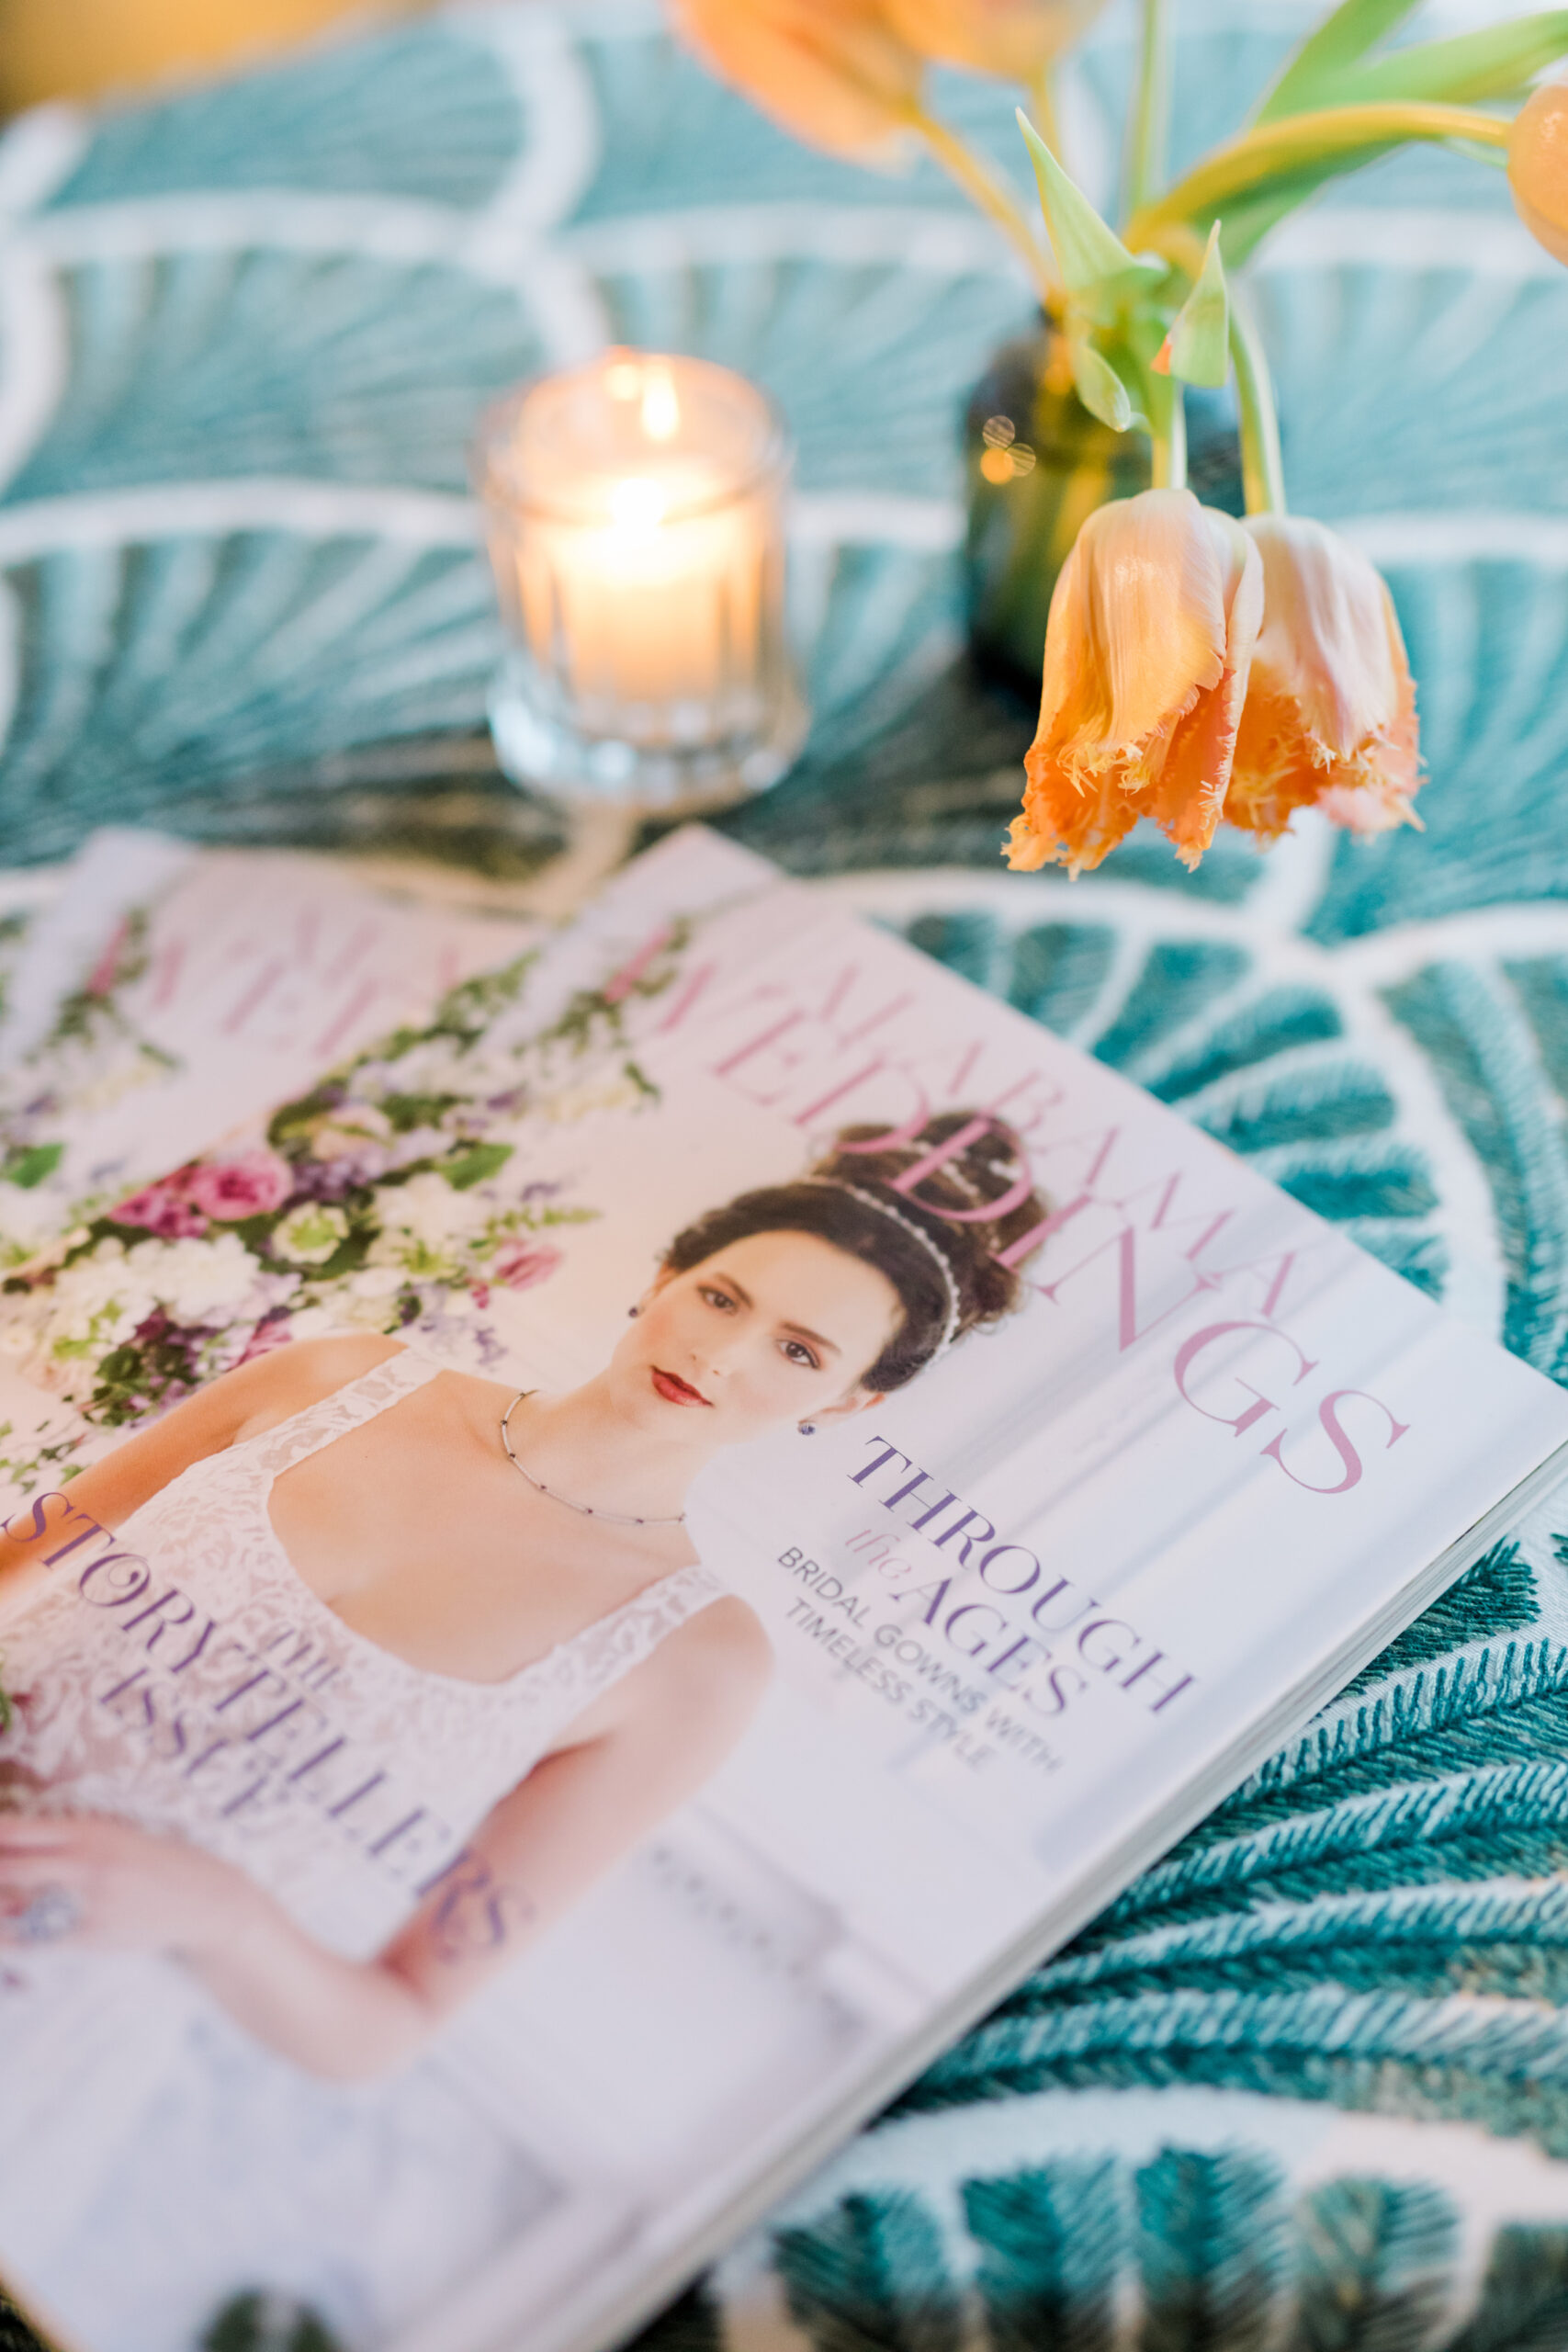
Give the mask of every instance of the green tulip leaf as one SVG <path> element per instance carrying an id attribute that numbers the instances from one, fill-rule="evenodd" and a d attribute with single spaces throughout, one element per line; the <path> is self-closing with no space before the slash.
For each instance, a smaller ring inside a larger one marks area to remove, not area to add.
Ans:
<path id="1" fill-rule="evenodd" d="M 1084 406 L 1100 421 L 1116 433 L 1123 433 L 1135 424 L 1147 423 L 1134 405 L 1121 374 L 1086 336 L 1073 336 L 1069 347 L 1075 389 Z"/>
<path id="2" fill-rule="evenodd" d="M 1130 252 L 1060 165 L 1021 109 L 1018 118 L 1033 165 L 1047 230 L 1066 288 L 1092 315 L 1107 324 L 1122 300 L 1168 277 L 1168 266 L 1159 260 L 1137 258 Z"/>
<path id="3" fill-rule="evenodd" d="M 1472 105 L 1511 96 L 1528 87 L 1536 75 L 1568 51 L 1568 10 L 1542 11 L 1448 40 L 1416 44 L 1371 59 L 1368 51 L 1409 12 L 1405 0 L 1348 0 L 1298 52 L 1255 117 L 1258 124 L 1331 106 L 1396 100 Z"/>
<path id="4" fill-rule="evenodd" d="M 1393 100 L 1473 105 L 1511 96 L 1527 88 L 1540 73 L 1568 52 L 1568 10 L 1553 10 L 1514 19 L 1473 33 L 1404 48 L 1360 64 L 1335 81 L 1329 96 L 1334 104 L 1375 103 Z"/>
<path id="5" fill-rule="evenodd" d="M 1226 381 L 1229 361 L 1229 298 L 1220 247 L 1221 225 L 1217 219 L 1211 229 L 1202 267 L 1171 328 L 1163 347 L 1164 371 L 1192 385 L 1216 389 Z"/>
<path id="6" fill-rule="evenodd" d="M 1329 102 L 1330 85 L 1414 11 L 1417 0 L 1345 0 L 1301 46 L 1262 101 L 1253 119 L 1261 124 Z"/>
<path id="7" fill-rule="evenodd" d="M 1235 272 L 1273 227 L 1331 180 L 1353 173 L 1397 148 L 1402 141 L 1383 136 L 1364 140 L 1307 163 L 1300 160 L 1259 175 L 1246 189 L 1227 191 L 1223 199 L 1222 252 L 1227 266 Z M 1219 200 L 1194 206 L 1189 217 L 1193 227 L 1206 233 L 1220 215 L 1222 206 Z"/>
<path id="8" fill-rule="evenodd" d="M 1383 136 L 1360 141 L 1308 163 L 1301 162 L 1262 174 L 1246 189 L 1227 191 L 1223 199 L 1222 250 L 1225 263 L 1234 273 L 1277 224 L 1330 181 L 1355 172 L 1398 148 L 1404 141 Z M 1472 147 L 1456 139 L 1446 143 L 1495 169 L 1506 162 L 1506 151 L 1492 147 Z M 1194 206 L 1189 217 L 1193 227 L 1204 232 L 1219 216 L 1222 204 L 1217 200 Z"/>

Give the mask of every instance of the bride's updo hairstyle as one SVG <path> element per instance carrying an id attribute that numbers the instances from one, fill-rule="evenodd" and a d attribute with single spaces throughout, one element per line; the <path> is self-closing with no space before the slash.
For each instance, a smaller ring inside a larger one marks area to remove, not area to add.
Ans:
<path id="1" fill-rule="evenodd" d="M 1047 1216 L 1046 1205 L 1032 1186 L 1021 1146 L 1012 1132 L 994 1120 L 905 1191 L 896 1186 L 982 1115 L 961 1109 L 933 1117 L 916 1137 L 878 1148 L 885 1130 L 873 1126 L 846 1127 L 804 1179 L 751 1191 L 707 1213 L 675 1237 L 663 1263 L 679 1275 L 743 1238 L 771 1231 L 795 1231 L 814 1236 L 881 1272 L 896 1289 L 905 1310 L 899 1328 L 861 1380 L 864 1386 L 886 1394 L 908 1383 L 950 1343 L 978 1326 L 997 1323 L 1019 1304 L 1021 1283 L 1017 1269 L 998 1257 L 1024 1239 Z"/>

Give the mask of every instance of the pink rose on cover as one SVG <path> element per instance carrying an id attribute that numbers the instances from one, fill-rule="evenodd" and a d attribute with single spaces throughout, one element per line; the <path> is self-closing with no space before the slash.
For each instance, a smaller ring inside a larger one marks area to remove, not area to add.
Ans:
<path id="1" fill-rule="evenodd" d="M 293 1180 L 288 1162 L 269 1148 L 257 1148 L 227 1160 L 202 1163 L 191 1170 L 185 1187 L 191 1202 L 214 1221 L 231 1223 L 275 1211 L 288 1198 Z"/>
<path id="2" fill-rule="evenodd" d="M 496 1279 L 512 1290 L 521 1291 L 546 1280 L 556 1271 L 561 1261 L 559 1250 L 552 1245 L 522 1238 L 506 1244 L 493 1269 Z"/>
<path id="3" fill-rule="evenodd" d="M 185 1184 L 186 1170 L 130 1196 L 108 1212 L 110 1218 L 117 1224 L 142 1227 L 159 1238 L 173 1239 L 201 1237 L 207 1230 L 207 1220 L 193 1206 Z"/>

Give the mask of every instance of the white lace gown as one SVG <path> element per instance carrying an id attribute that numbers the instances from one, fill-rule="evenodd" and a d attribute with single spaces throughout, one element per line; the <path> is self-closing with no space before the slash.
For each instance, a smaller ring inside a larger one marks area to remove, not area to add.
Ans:
<path id="1" fill-rule="evenodd" d="M 349 1628 L 304 1584 L 282 1550 L 267 1512 L 271 1486 L 283 1471 L 411 1395 L 443 1368 L 406 1350 L 283 1424 L 189 1467 L 124 1523 L 109 1549 L 98 1538 L 57 1562 L 47 1588 L 6 1635 L 5 1682 L 19 1703 L 0 1746 L 0 1804 L 32 1811 L 103 1811 L 185 1838 L 245 1870 L 319 1942 L 351 1959 L 374 1955 L 444 1874 L 455 1884 L 467 1839 L 583 1710 L 723 1589 L 705 1566 L 682 1567 L 503 1682 L 481 1685 L 411 1666 Z M 551 2201 L 548 2176 L 422 2060 L 372 2085 L 336 2086 L 308 2076 L 246 2037 L 177 1964 L 141 1955 L 0 1946 L 0 2262 L 98 2352 L 185 2352 L 222 2300 L 243 2289 L 271 2288 L 308 2299 L 349 2346 L 373 2345 Z"/>

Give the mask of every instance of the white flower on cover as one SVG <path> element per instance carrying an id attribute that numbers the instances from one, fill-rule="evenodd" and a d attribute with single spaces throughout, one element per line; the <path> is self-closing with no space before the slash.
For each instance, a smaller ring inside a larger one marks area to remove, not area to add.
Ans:
<path id="1" fill-rule="evenodd" d="M 353 1076 L 356 1109 L 363 1101 L 374 1102 L 390 1096 L 467 1093 L 469 1090 L 466 1061 L 454 1040 L 439 1036 L 415 1046 L 395 1059 L 363 1065 Z M 341 1118 L 346 1115 L 350 1107 L 344 1103 L 335 1114 Z"/>
<path id="2" fill-rule="evenodd" d="M 344 1316 L 322 1305 L 312 1305 L 302 1307 L 289 1317 L 288 1336 L 291 1341 L 333 1335 L 344 1329 Z"/>
<path id="3" fill-rule="evenodd" d="M 154 1294 L 141 1270 L 133 1267 L 119 1238 L 103 1239 L 95 1250 L 62 1271 L 38 1296 L 51 1331 L 66 1336 L 87 1331 L 96 1324 L 107 1329 L 140 1320 L 154 1305 Z M 151 1243 L 138 1246 L 156 1250 L 161 1245 Z"/>
<path id="4" fill-rule="evenodd" d="M 600 1111 L 620 1112 L 637 1109 L 645 1098 L 642 1091 L 618 1066 L 612 1074 L 586 1081 L 544 1099 L 537 1107 L 555 1125 L 572 1124 Z"/>
<path id="5" fill-rule="evenodd" d="M 457 1257 L 437 1245 L 434 1246 L 420 1239 L 408 1231 L 395 1228 L 382 1231 L 373 1240 L 367 1254 L 367 1268 L 396 1271 L 400 1281 L 412 1274 L 445 1282 L 458 1278 Z M 344 1294 L 364 1297 L 368 1294 Z"/>
<path id="6" fill-rule="evenodd" d="M 438 1250 L 447 1241 L 466 1235 L 485 1222 L 486 1207 L 469 1193 L 456 1189 L 436 1170 L 424 1170 L 400 1185 L 387 1185 L 376 1192 L 374 1206 L 383 1227 L 383 1238 L 389 1233 L 404 1233 L 426 1248 Z"/>
<path id="7" fill-rule="evenodd" d="M 340 1290 L 334 1286 L 330 1295 L 333 1301 L 329 1328 L 343 1330 L 384 1332 L 398 1319 L 392 1295 L 356 1293 L 345 1285 Z M 400 1272 L 397 1280 L 397 1291 L 406 1286 L 407 1275 Z"/>
<path id="8" fill-rule="evenodd" d="M 272 1236 L 272 1248 L 277 1256 L 306 1265 L 322 1263 L 333 1254 L 349 1231 L 348 1218 L 339 1206 L 313 1202 L 301 1204 L 279 1223 Z"/>
<path id="9" fill-rule="evenodd" d="M 310 1122 L 306 1131 L 311 1155 L 318 1162 L 331 1163 L 347 1159 L 379 1171 L 389 1160 L 393 1134 L 389 1119 L 374 1103 L 348 1103 Z"/>
<path id="10" fill-rule="evenodd" d="M 393 1295 L 402 1286 L 403 1273 L 399 1266 L 383 1263 L 374 1263 L 366 1266 L 345 1279 L 344 1286 L 345 1293 L 355 1298 L 382 1300 Z"/>
<path id="11" fill-rule="evenodd" d="M 377 1191 L 374 1204 L 383 1226 L 367 1252 L 367 1264 L 373 1268 L 397 1267 L 416 1277 L 448 1283 L 465 1280 L 465 1266 L 480 1242 L 488 1223 L 488 1204 L 481 1187 L 456 1188 L 439 1172 L 426 1170 L 401 1185 L 384 1185 Z"/>
<path id="12" fill-rule="evenodd" d="M 122 1242 L 107 1238 L 93 1251 L 58 1272 L 49 1283 L 28 1295 L 7 1318 L 7 1351 L 28 1362 L 28 1375 L 57 1393 L 71 1394 L 72 1384 L 84 1376 L 92 1386 L 92 1365 L 99 1355 L 127 1337 L 157 1303 L 151 1289 L 130 1264 Z"/>
<path id="13" fill-rule="evenodd" d="M 0 1190 L 0 1264 L 20 1263 L 36 1253 L 51 1237 L 60 1204 L 46 1183 L 34 1190 L 7 1183 Z"/>
<path id="14" fill-rule="evenodd" d="M 177 1323 L 194 1325 L 209 1321 L 222 1310 L 230 1320 L 256 1290 L 260 1269 L 243 1242 L 231 1231 L 215 1237 L 164 1241 L 153 1238 L 135 1244 L 127 1255 L 127 1267 L 141 1290 Z"/>
<path id="15" fill-rule="evenodd" d="M 337 1127 L 359 1136 L 367 1136 L 385 1140 L 394 1132 L 389 1116 L 372 1102 L 348 1099 L 335 1110 L 325 1113 L 314 1125 L 318 1127 Z"/>

